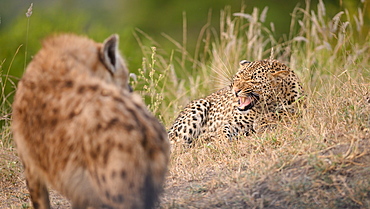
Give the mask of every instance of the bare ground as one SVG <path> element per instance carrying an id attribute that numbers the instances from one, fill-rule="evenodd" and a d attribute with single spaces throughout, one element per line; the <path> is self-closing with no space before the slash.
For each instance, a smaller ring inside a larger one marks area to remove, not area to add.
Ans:
<path id="1" fill-rule="evenodd" d="M 240 173 L 234 182 L 220 183 L 232 173 L 219 173 L 210 171 L 203 179 L 186 181 L 176 180 L 170 180 L 170 176 L 166 187 L 166 191 L 162 199 L 162 203 L 161 208 L 269 208 L 273 209 L 282 208 L 370 208 L 370 168 L 369 164 L 370 160 L 370 140 L 364 139 L 350 144 L 341 144 L 326 149 L 320 152 L 301 156 L 291 162 L 284 165 L 279 168 L 275 167 L 269 170 L 265 175 L 255 178 L 250 179 L 250 175 L 243 175 L 243 171 L 235 171 Z"/>
<path id="2" fill-rule="evenodd" d="M 202 170 L 202 175 L 198 176 L 183 175 L 176 168 L 177 159 L 172 159 L 171 166 L 159 208 L 269 208 L 273 209 L 284 208 L 370 208 L 370 141 L 368 137 L 363 139 L 354 139 L 351 143 L 335 145 L 319 152 L 303 155 L 293 160 L 288 160 L 270 168 L 265 175 L 258 175 L 254 176 L 249 173 L 247 167 L 235 167 L 235 169 L 229 169 L 229 165 L 215 167 L 197 168 Z M 0 208 L 30 208 L 29 196 L 22 173 L 22 166 L 13 149 L 0 151 L 0 175 L 1 179 L 0 186 L 1 191 L 0 198 Z M 52 190 L 49 195 L 54 208 L 70 208 L 68 201 Z"/>

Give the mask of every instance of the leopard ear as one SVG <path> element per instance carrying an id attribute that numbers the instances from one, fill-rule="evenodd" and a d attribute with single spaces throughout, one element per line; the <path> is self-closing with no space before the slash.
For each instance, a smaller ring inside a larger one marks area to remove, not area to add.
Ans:
<path id="1" fill-rule="evenodd" d="M 103 62 L 110 72 L 111 73 L 115 73 L 117 68 L 117 60 L 120 55 L 119 56 L 118 47 L 118 42 L 119 38 L 117 34 L 113 34 L 103 42 L 103 45 L 100 51 L 100 55 L 102 59 Z"/>
<path id="2" fill-rule="evenodd" d="M 276 79 L 276 78 L 280 78 L 283 79 L 287 77 L 288 75 L 289 77 L 289 71 L 285 70 L 280 70 L 282 71 L 278 71 L 274 73 L 269 74 L 272 76 L 272 77 Z"/>
<path id="3" fill-rule="evenodd" d="M 276 84 L 278 80 L 284 79 L 289 76 L 289 74 L 290 72 L 286 70 L 280 70 L 282 71 L 278 71 L 274 73 L 271 73 L 268 75 L 271 80 L 272 80 L 273 84 Z"/>
<path id="4" fill-rule="evenodd" d="M 245 64 L 252 63 L 249 61 L 245 60 L 241 60 L 239 63 L 239 64 L 241 67 L 245 65 Z"/>

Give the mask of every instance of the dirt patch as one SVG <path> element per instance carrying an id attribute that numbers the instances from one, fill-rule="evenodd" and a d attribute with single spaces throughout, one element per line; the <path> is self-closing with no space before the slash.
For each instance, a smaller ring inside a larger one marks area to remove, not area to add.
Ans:
<path id="1" fill-rule="evenodd" d="M 31 208 L 31 203 L 29 197 L 29 193 L 23 176 L 23 172 L 22 165 L 14 149 L 6 149 L 0 150 L 0 190 L 2 191 L 0 195 L 0 209 L 11 208 Z M 52 189 L 50 192 L 50 200 L 53 207 L 55 209 L 71 208 L 69 202 L 62 196 Z"/>
<path id="2" fill-rule="evenodd" d="M 328 208 L 370 208 L 370 168 L 368 162 L 370 162 L 370 142 L 367 138 L 359 141 L 348 144 L 341 144 L 327 149 L 318 153 L 302 156 L 282 168 L 272 169 L 265 175 L 254 180 L 248 179 L 251 175 L 238 175 L 242 177 L 226 184 L 218 184 L 217 178 L 207 178 L 196 181 L 188 181 L 176 180 L 176 185 L 172 185 L 169 181 L 166 187 L 166 191 L 162 198 L 162 203 L 161 208 L 268 208 L 272 209 L 285 208 L 320 208 L 324 206 Z M 213 173 L 213 177 L 220 174 Z"/>
<path id="3" fill-rule="evenodd" d="M 367 139 L 355 143 L 338 145 L 330 148 L 316 155 L 310 155 L 300 159 L 287 166 L 275 175 L 270 175 L 258 181 L 255 185 L 254 191 L 259 197 L 264 199 L 264 208 L 274 208 L 280 206 L 284 208 L 310 208 L 319 207 L 324 205 L 328 208 L 368 208 L 370 205 L 370 173 L 368 161 L 370 163 L 370 141 Z"/>
<path id="4" fill-rule="evenodd" d="M 215 169 L 211 167 L 205 168 L 203 175 L 191 177 L 181 176 L 177 173 L 169 174 L 167 180 L 159 208 L 268 208 L 272 209 L 289 208 L 318 208 L 324 205 L 328 208 L 370 208 L 370 168 L 368 162 L 370 162 L 370 142 L 368 138 L 351 143 L 333 146 L 317 153 L 302 156 L 286 165 L 273 167 L 265 176 L 253 177 L 248 173 L 248 169 L 231 170 L 226 166 Z M 1 183 L 0 208 L 30 208 L 29 194 L 22 173 L 22 166 L 14 150 L 1 150 L 0 155 Z M 67 200 L 51 189 L 50 196 L 53 208 L 72 208 Z"/>

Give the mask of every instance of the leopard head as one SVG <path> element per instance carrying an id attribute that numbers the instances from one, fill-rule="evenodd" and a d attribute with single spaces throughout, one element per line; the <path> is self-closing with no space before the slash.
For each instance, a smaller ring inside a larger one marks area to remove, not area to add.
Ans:
<path id="1" fill-rule="evenodd" d="M 234 76 L 232 81 L 231 88 L 233 92 L 238 99 L 238 107 L 239 111 L 246 111 L 253 108 L 257 104 L 264 102 L 264 104 L 268 104 L 272 100 L 276 98 L 278 86 L 279 86 L 285 77 L 289 75 L 288 67 L 279 62 L 275 60 L 265 60 L 250 62 L 243 60 L 240 63 L 240 67 L 238 71 Z"/>

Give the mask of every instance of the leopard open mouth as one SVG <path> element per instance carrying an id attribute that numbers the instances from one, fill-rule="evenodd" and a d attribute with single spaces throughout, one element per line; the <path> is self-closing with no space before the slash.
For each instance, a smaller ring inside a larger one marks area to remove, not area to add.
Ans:
<path id="1" fill-rule="evenodd" d="M 238 101 L 239 107 L 238 105 L 238 110 L 241 111 L 246 111 L 252 108 L 256 104 L 259 99 L 259 95 L 255 93 L 249 93 L 248 95 L 244 97 L 245 96 L 238 96 L 239 100 Z"/>

